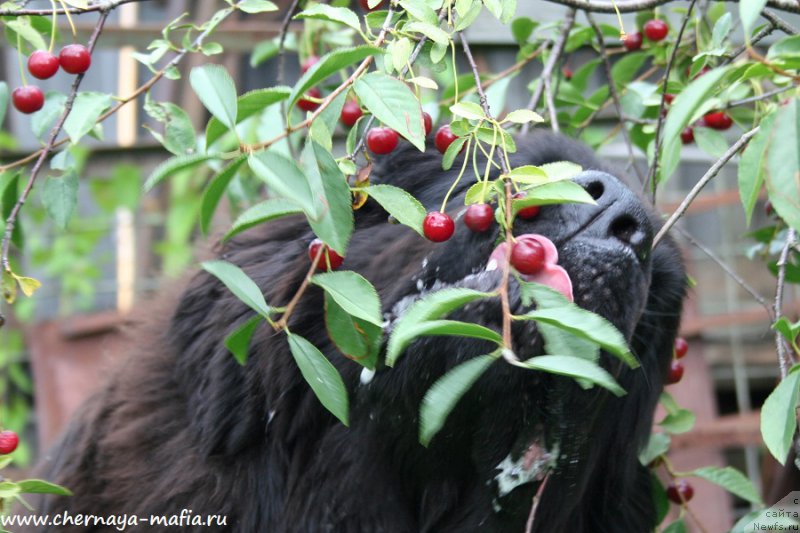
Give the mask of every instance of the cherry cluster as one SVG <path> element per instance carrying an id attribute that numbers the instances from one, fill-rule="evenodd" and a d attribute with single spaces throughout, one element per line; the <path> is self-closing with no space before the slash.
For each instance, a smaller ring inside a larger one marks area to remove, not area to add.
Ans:
<path id="1" fill-rule="evenodd" d="M 87 71 L 91 64 L 91 55 L 88 49 L 80 44 L 71 44 L 62 48 L 58 56 L 53 55 L 49 50 L 37 50 L 31 54 L 27 62 L 28 70 L 33 77 L 43 80 L 48 79 L 55 75 L 60 67 L 69 74 L 81 74 Z M 12 102 L 15 108 L 24 114 L 31 114 L 41 109 L 44 104 L 44 93 L 38 86 L 26 84 L 17 88 L 12 93 Z"/>
<path id="2" fill-rule="evenodd" d="M 689 346 L 687 341 L 681 337 L 675 339 L 674 350 L 674 357 L 671 363 L 669 372 L 667 378 L 667 384 L 669 385 L 677 383 L 682 379 L 684 372 L 684 366 L 680 360 L 687 354 Z"/>

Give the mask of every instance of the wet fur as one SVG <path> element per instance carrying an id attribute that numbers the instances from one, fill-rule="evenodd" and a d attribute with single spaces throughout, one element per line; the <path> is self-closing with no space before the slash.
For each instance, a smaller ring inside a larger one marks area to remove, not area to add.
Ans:
<path id="1" fill-rule="evenodd" d="M 629 336 L 642 368 L 628 370 L 606 355 L 603 360 L 629 394 L 618 399 L 598 388 L 583 390 L 572 380 L 495 363 L 458 405 L 428 449 L 417 443 L 418 411 L 423 393 L 449 368 L 488 349 L 482 342 L 450 337 L 425 338 L 414 343 L 395 369 L 381 369 L 367 387 L 359 384 L 360 367 L 338 354 L 325 333 L 321 290 L 312 287 L 294 312 L 289 327 L 319 347 L 340 371 L 351 394 L 351 426 L 346 428 L 325 411 L 302 379 L 283 336 L 262 325 L 256 333 L 247 365 L 239 367 L 222 341 L 252 313 L 208 273 L 198 272 L 169 312 L 137 333 L 138 345 L 104 387 L 87 402 L 40 467 L 42 475 L 75 491 L 74 497 L 37 500 L 37 513 L 173 514 L 187 507 L 197 514 L 227 514 L 229 527 L 214 530 L 241 532 L 523 532 L 538 483 L 524 484 L 500 499 L 493 481 L 498 463 L 510 453 L 518 457 L 530 441 L 550 450 L 558 444 L 560 460 L 543 493 L 533 530 L 537 532 L 643 533 L 654 527 L 649 472 L 638 463 L 637 453 L 649 434 L 653 412 L 672 353 L 686 281 L 677 249 L 666 240 L 632 273 L 612 256 L 586 255 L 579 240 L 559 233 L 576 206 L 537 221 L 521 222 L 515 233 L 537 231 L 555 241 L 576 287 L 576 303 L 606 315 Z M 472 234 L 460 222 L 454 239 L 434 246 L 403 226 L 386 223 L 386 213 L 371 201 L 356 214 L 356 229 L 343 267 L 363 273 L 377 288 L 389 319 L 402 298 L 449 284 L 494 290 L 500 275 L 482 273 L 497 234 Z M 259 284 L 271 305 L 285 305 L 298 288 L 308 267 L 306 248 L 313 235 L 302 220 L 288 219 L 258 228 L 221 247 L 220 256 L 241 266 Z M 378 180 L 406 188 L 430 209 L 436 209 L 455 174 L 442 172 L 438 153 L 404 148 L 376 165 Z M 587 168 L 604 169 L 588 148 L 561 137 L 538 133 L 521 142 L 512 165 L 572 160 Z M 455 317 L 500 328 L 499 302 L 485 300 L 457 313 Z M 533 325 L 522 325 L 513 331 L 521 357 L 540 354 L 543 346 Z M 40 530 L 87 533 L 91 527 Z M 450 206 L 463 205 L 463 187 Z M 515 284 L 511 293 L 515 307 L 521 306 Z M 146 524 L 126 531 L 152 531 Z"/>

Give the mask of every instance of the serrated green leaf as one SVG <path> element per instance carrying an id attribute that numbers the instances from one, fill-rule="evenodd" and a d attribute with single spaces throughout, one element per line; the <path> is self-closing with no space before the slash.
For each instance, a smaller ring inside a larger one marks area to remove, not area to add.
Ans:
<path id="1" fill-rule="evenodd" d="M 377 292 L 370 282 L 358 273 L 350 271 L 341 271 L 317 274 L 310 279 L 312 283 L 324 289 L 344 311 L 355 317 L 364 320 L 377 326 L 381 326 L 383 322 L 380 303 Z"/>
<path id="2" fill-rule="evenodd" d="M 247 363 L 250 342 L 254 333 L 263 320 L 261 316 L 257 315 L 250 318 L 225 338 L 224 343 L 226 347 L 233 355 L 239 364 L 243 366 Z"/>
<path id="3" fill-rule="evenodd" d="M 325 298 L 325 318 L 327 331 L 331 339 L 337 347 L 345 356 L 369 369 L 374 369 L 379 355 L 383 336 L 383 329 L 369 322 L 354 318 L 341 307 L 330 294 L 326 293 Z"/>
<path id="4" fill-rule="evenodd" d="M 363 76 L 355 82 L 353 89 L 362 105 L 368 109 L 376 118 L 387 126 L 393 129 L 421 151 L 424 151 L 425 133 L 421 107 L 412 90 L 403 82 L 397 79 L 378 72 L 373 72 Z"/>
<path id="5" fill-rule="evenodd" d="M 192 155 L 175 156 L 165 161 L 155 168 L 147 179 L 143 188 L 145 192 L 148 192 L 162 181 L 173 174 L 192 168 L 212 159 L 216 159 L 218 156 L 214 154 L 190 154 Z"/>
<path id="6" fill-rule="evenodd" d="M 170 102 L 153 102 L 149 100 L 145 105 L 145 110 L 152 117 L 164 124 L 164 136 L 152 132 L 165 148 L 175 155 L 181 155 L 194 153 L 196 148 L 196 134 L 190 118 L 182 108 Z"/>
<path id="7" fill-rule="evenodd" d="M 640 462 L 643 466 L 647 466 L 658 457 L 668 452 L 671 442 L 671 437 L 665 433 L 652 433 L 645 448 L 639 454 L 639 458 Z"/>
<path id="8" fill-rule="evenodd" d="M 248 158 L 248 164 L 256 176 L 263 180 L 274 193 L 297 204 L 311 218 L 318 216 L 316 208 L 316 203 L 312 195 L 307 177 L 294 161 L 284 155 L 273 150 L 268 150 L 263 152 L 251 154 Z"/>
<path id="9" fill-rule="evenodd" d="M 502 122 L 509 122 L 518 124 L 535 123 L 539 123 L 544 121 L 543 117 L 534 111 L 526 109 L 520 109 L 509 112 Z"/>
<path id="10" fill-rule="evenodd" d="M 350 9 L 343 7 L 335 7 L 325 4 L 315 4 L 310 7 L 297 14 L 294 18 L 301 19 L 312 19 L 323 20 L 343 24 L 357 31 L 360 31 L 360 21 L 358 15 Z"/>
<path id="11" fill-rule="evenodd" d="M 594 362 L 578 357 L 563 355 L 541 355 L 514 364 L 521 367 L 565 376 L 590 382 L 608 390 L 616 396 L 624 396 L 626 392 L 607 371 Z"/>
<path id="12" fill-rule="evenodd" d="M 770 138 L 767 148 L 765 183 L 770 199 L 776 212 L 786 223 L 797 231 L 800 231 L 800 165 L 800 107 L 796 97 L 787 104 L 778 109 L 770 131 Z"/>
<path id="13" fill-rule="evenodd" d="M 674 434 L 679 434 L 688 432 L 693 428 L 696 421 L 696 417 L 694 413 L 686 409 L 679 408 L 669 413 L 658 423 L 662 428 L 669 433 Z"/>
<path id="14" fill-rule="evenodd" d="M 367 194 L 381 205 L 387 212 L 402 224 L 411 228 L 419 234 L 423 236 L 422 224 L 426 214 L 425 208 L 411 195 L 402 189 L 391 185 L 383 184 L 378 184 L 363 189 Z"/>
<path id="15" fill-rule="evenodd" d="M 237 111 L 236 122 L 237 124 L 254 115 L 262 111 L 268 107 L 289 97 L 291 90 L 289 87 L 270 87 L 272 88 L 261 89 L 250 91 L 239 97 L 237 101 Z M 210 146 L 224 134 L 229 129 L 214 116 L 209 121 L 206 128 L 206 145 Z"/>
<path id="16" fill-rule="evenodd" d="M 619 358 L 632 368 L 637 368 L 639 363 L 630 351 L 623 335 L 606 319 L 596 314 L 581 308 L 573 304 L 565 306 L 533 310 L 517 318 L 539 321 L 554 325 L 598 344 L 606 350 Z"/>
<path id="17" fill-rule="evenodd" d="M 220 260 L 214 260 L 201 263 L 202 268 L 217 278 L 240 300 L 263 317 L 268 318 L 271 311 L 265 300 L 261 290 L 251 278 L 238 266 L 228 262 Z"/>
<path id="18" fill-rule="evenodd" d="M 479 105 L 473 102 L 463 101 L 450 106 L 450 110 L 453 115 L 462 117 L 471 120 L 481 120 L 486 118 L 484 111 Z"/>
<path id="19" fill-rule="evenodd" d="M 473 338 L 487 341 L 502 345 L 502 337 L 499 333 L 484 326 L 478 324 L 449 320 L 432 320 L 422 322 L 407 331 L 408 338 L 416 338 L 426 336 L 455 336 Z"/>
<path id="20" fill-rule="evenodd" d="M 561 161 L 559 162 L 547 163 L 539 166 L 539 168 L 547 174 L 550 180 L 554 182 L 563 180 L 572 179 L 582 172 L 583 170 L 580 165 L 566 161 Z"/>
<path id="21" fill-rule="evenodd" d="M 448 147 L 442 159 L 442 166 L 443 170 L 449 170 L 454 163 L 456 157 L 461 154 L 465 143 L 469 143 L 467 150 L 469 154 L 469 146 L 472 144 L 471 137 L 457 137 Z"/>
<path id="22" fill-rule="evenodd" d="M 411 21 L 404 26 L 404 31 L 411 32 L 417 32 L 423 34 L 434 42 L 443 45 L 449 45 L 450 37 L 447 33 L 436 25 L 417 21 Z"/>
<path id="23" fill-rule="evenodd" d="M 461 398 L 473 385 L 497 358 L 493 355 L 483 355 L 469 360 L 453 368 L 436 381 L 426 393 L 420 409 L 420 425 L 419 442 L 427 447 L 431 440 L 442 428 L 448 416 Z"/>
<path id="24" fill-rule="evenodd" d="M 710 466 L 694 470 L 692 474 L 718 485 L 735 495 L 757 505 L 763 505 L 763 502 L 751 481 L 740 472 L 734 468 L 729 466 L 724 468 Z"/>
<path id="25" fill-rule="evenodd" d="M 315 234 L 343 257 L 346 252 L 348 243 L 354 227 L 354 218 L 351 203 L 351 194 L 347 181 L 330 153 L 321 146 L 309 138 L 301 155 L 301 163 L 310 188 L 314 192 L 313 196 L 314 208 L 318 216 L 309 216 L 309 222 Z"/>
<path id="26" fill-rule="evenodd" d="M 214 177 L 204 191 L 201 203 L 200 214 L 200 224 L 202 233 L 207 236 L 212 219 L 218 205 L 229 184 L 236 175 L 239 169 L 246 160 L 246 156 L 241 156 L 226 167 Z"/>
<path id="27" fill-rule="evenodd" d="M 192 69 L 190 76 L 190 82 L 192 87 L 200 100 L 210 113 L 229 129 L 233 129 L 236 123 L 237 115 L 237 97 L 235 84 L 225 68 L 219 65 L 207 64 Z"/>
<path id="28" fill-rule="evenodd" d="M 759 131 L 752 137 L 742 153 L 738 166 L 738 181 L 740 198 L 745 212 L 748 226 L 750 225 L 753 211 L 757 202 L 764 181 L 766 162 L 766 150 L 772 133 L 772 124 L 775 118 L 774 112 L 762 118 Z"/>
<path id="29" fill-rule="evenodd" d="M 796 412 L 800 390 L 800 372 L 797 365 L 792 370 L 778 385 L 767 398 L 761 407 L 761 433 L 764 441 L 769 451 L 781 464 L 785 464 L 797 426 Z"/>
<path id="30" fill-rule="evenodd" d="M 740 0 L 739 5 L 739 13 L 741 22 L 745 37 L 746 42 L 750 42 L 751 32 L 763 9 L 766 6 L 767 0 Z"/>
<path id="31" fill-rule="evenodd" d="M 695 127 L 693 131 L 695 141 L 699 148 L 717 160 L 728 150 L 729 146 L 728 142 L 722 133 L 714 129 L 703 127 Z"/>
<path id="32" fill-rule="evenodd" d="M 234 236 L 255 226 L 273 219 L 289 215 L 302 213 L 302 210 L 294 204 L 286 200 L 280 199 L 269 199 L 253 206 L 241 214 L 233 223 L 232 227 L 222 240 L 227 240 Z"/>
<path id="33" fill-rule="evenodd" d="M 520 199 L 514 199 L 512 202 L 512 210 L 515 215 L 521 208 L 537 205 L 548 205 L 566 203 L 579 203 L 596 204 L 595 200 L 588 193 L 584 188 L 574 182 L 566 180 L 562 180 L 537 186 L 526 190 L 526 196 Z"/>
<path id="34" fill-rule="evenodd" d="M 491 293 L 486 293 L 464 288 L 448 288 L 430 294 L 412 304 L 402 317 L 398 321 L 392 332 L 387 348 L 386 362 L 387 366 L 393 366 L 404 350 L 414 339 L 414 331 L 421 323 L 439 318 L 454 310 L 474 300 L 496 296 Z"/>
<path id="35" fill-rule="evenodd" d="M 341 377 L 336 369 L 328 359 L 312 344 L 307 340 L 299 335 L 288 333 L 287 338 L 291 352 L 304 378 L 324 407 L 340 420 L 344 425 L 348 426 L 348 394 Z"/>
<path id="36" fill-rule="evenodd" d="M 77 173 L 73 170 L 69 170 L 60 176 L 48 176 L 44 184 L 42 191 L 42 200 L 48 214 L 60 229 L 66 228 L 68 222 L 76 206 L 77 202 L 78 185 L 79 183 Z"/>
<path id="37" fill-rule="evenodd" d="M 515 182 L 527 184 L 540 185 L 550 182 L 548 174 L 540 168 L 532 165 L 524 165 L 511 170 L 508 175 Z"/>
<path id="38" fill-rule="evenodd" d="M 72 110 L 64 123 L 64 129 L 73 144 L 77 143 L 82 137 L 90 132 L 95 126 L 100 116 L 111 107 L 112 99 L 108 94 L 93 92 L 82 92 L 77 94 L 73 104 Z"/>

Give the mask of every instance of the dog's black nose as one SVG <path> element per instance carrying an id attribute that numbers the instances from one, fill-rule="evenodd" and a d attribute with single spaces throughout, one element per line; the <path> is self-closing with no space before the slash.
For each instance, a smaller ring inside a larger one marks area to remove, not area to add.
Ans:
<path id="1" fill-rule="evenodd" d="M 641 200 L 617 178 L 604 172 L 596 171 L 586 171 L 573 180 L 582 186 L 597 203 L 596 211 L 583 230 L 595 237 L 615 239 L 630 247 L 640 259 L 645 259 L 652 245 L 653 231 L 651 222 Z"/>

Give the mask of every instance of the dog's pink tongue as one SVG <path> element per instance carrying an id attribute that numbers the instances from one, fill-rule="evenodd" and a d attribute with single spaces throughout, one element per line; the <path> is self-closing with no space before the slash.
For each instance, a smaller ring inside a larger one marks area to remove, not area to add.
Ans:
<path id="1" fill-rule="evenodd" d="M 534 274 L 528 275 L 519 274 L 521 278 L 526 281 L 539 283 L 550 287 L 560 292 L 571 301 L 574 301 L 571 281 L 566 271 L 557 264 L 558 254 L 555 245 L 546 237 L 536 234 L 524 234 L 516 237 L 517 241 L 529 239 L 536 241 L 542 245 L 545 251 L 545 265 L 542 270 Z M 486 269 L 487 271 L 496 270 L 503 262 L 508 260 L 508 247 L 507 243 L 502 243 L 491 253 Z"/>

